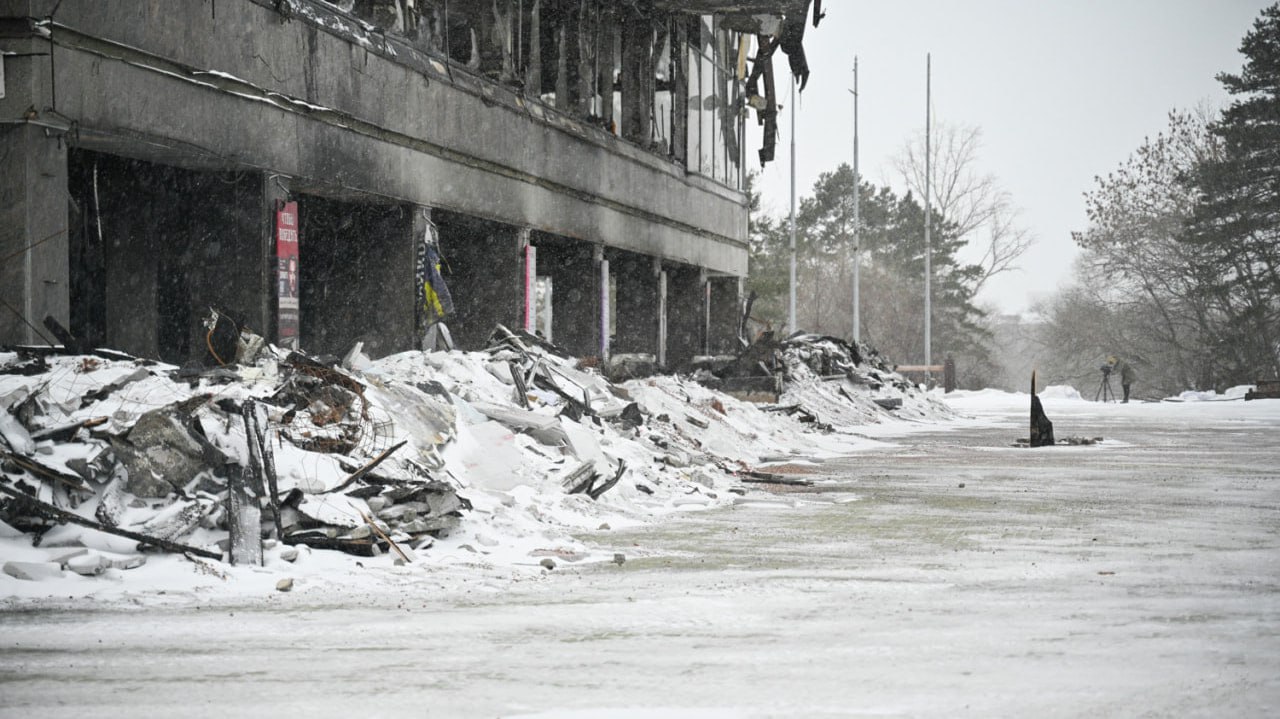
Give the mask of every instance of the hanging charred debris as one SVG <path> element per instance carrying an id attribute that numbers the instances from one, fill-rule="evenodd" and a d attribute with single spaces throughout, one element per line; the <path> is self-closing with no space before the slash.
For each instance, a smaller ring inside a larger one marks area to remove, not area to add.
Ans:
<path id="1" fill-rule="evenodd" d="M 736 160 L 740 153 L 738 119 L 752 108 L 765 133 L 758 156 L 762 165 L 774 160 L 779 106 L 773 59 L 777 50 L 786 55 L 789 69 L 803 92 L 811 75 L 803 43 L 809 21 L 816 28 L 825 16 L 821 0 L 405 0 L 330 0 L 328 4 L 368 24 L 373 31 L 403 37 L 418 48 L 537 99 L 636 143 L 701 167 L 716 154 L 700 147 L 701 127 L 708 119 L 727 144 L 719 152 Z M 679 97 L 689 97 L 692 112 L 684 113 Z"/>

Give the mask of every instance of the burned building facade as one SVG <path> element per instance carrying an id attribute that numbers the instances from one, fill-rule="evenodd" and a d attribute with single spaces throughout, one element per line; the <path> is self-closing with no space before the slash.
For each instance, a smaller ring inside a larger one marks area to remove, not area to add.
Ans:
<path id="1" fill-rule="evenodd" d="M 745 172 L 744 123 L 765 124 L 764 160 L 770 159 L 776 127 L 771 54 L 781 47 L 797 75 L 807 74 L 799 45 L 810 4 L 807 0 L 741 2 L 637 0 L 134 0 L 0 0 L 0 345 L 56 342 L 43 322 L 49 316 L 84 343 L 180 363 L 204 350 L 200 318 L 216 306 L 272 341 L 338 354 L 359 340 L 375 356 L 419 347 L 441 307 L 432 282 L 447 284 L 453 300 L 447 322 L 459 348 L 479 349 L 496 323 L 538 331 L 581 357 L 650 352 L 665 367 L 729 347 L 735 338 L 741 281 L 747 270 Z"/>

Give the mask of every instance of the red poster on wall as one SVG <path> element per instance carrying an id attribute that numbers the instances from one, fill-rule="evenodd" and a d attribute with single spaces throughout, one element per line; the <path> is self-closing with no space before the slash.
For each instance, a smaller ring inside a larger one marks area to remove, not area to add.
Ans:
<path id="1" fill-rule="evenodd" d="M 276 253 L 278 265 L 277 275 L 278 279 L 278 335 L 279 343 L 282 347 L 297 348 L 299 331 L 299 237 L 297 202 L 286 202 L 281 205 L 276 214 Z"/>

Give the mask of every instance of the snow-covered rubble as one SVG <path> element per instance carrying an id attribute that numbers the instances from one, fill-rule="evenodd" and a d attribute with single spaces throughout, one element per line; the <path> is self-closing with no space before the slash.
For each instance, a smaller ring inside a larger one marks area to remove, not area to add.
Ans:
<path id="1" fill-rule="evenodd" d="M 262 573 L 340 582 L 357 567 L 409 574 L 460 565 L 539 573 L 556 562 L 616 558 L 612 548 L 589 548 L 574 535 L 649 521 L 666 513 L 716 506 L 748 491 L 740 481 L 766 460 L 843 455 L 877 444 L 853 432 L 858 426 L 895 418 L 926 420 L 952 416 L 947 407 L 881 366 L 855 362 L 847 351 L 824 342 L 793 342 L 782 351 L 790 382 L 777 406 L 746 403 L 681 376 L 657 376 L 614 385 L 536 338 L 499 327 L 488 352 L 408 352 L 372 361 L 355 349 L 339 367 L 269 346 L 253 364 L 195 371 L 113 353 L 73 355 L 27 350 L 0 354 L 0 557 L 4 559 L 0 596 L 73 596 L 162 587 L 186 589 Z M 235 529 L 247 525 L 256 551 L 231 566 Z M 903 401 L 892 413 L 875 403 L 888 397 Z M 171 551 L 163 556 L 143 552 L 158 547 Z"/>

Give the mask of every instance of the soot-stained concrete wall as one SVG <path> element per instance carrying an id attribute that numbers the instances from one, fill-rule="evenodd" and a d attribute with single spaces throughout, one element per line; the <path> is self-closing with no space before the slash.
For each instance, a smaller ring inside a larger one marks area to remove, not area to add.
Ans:
<path id="1" fill-rule="evenodd" d="M 197 172 L 102 154 L 72 150 L 67 163 L 72 207 L 68 251 L 74 262 L 70 273 L 71 331 L 83 340 L 137 354 L 179 363 L 202 356 L 205 350 L 200 322 L 211 306 L 224 310 L 254 330 L 263 332 L 268 322 L 262 311 L 269 262 L 263 230 L 263 175 L 253 172 Z"/>
<path id="2" fill-rule="evenodd" d="M 28 125 L 0 125 L 0 258 L 0 300 L 0 342 L 39 343 L 50 334 L 40 326 L 45 316 L 52 316 L 65 325 L 69 316 L 66 182 L 67 176 L 65 145 L 56 138 L 46 137 L 41 128 Z"/>

